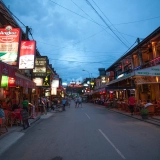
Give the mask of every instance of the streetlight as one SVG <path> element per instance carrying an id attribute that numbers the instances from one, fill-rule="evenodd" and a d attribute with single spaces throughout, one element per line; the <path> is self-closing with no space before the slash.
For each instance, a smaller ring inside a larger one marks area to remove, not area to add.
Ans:
<path id="1" fill-rule="evenodd" d="M 89 76 L 90 79 L 92 77 L 90 75 L 92 74 L 88 71 L 83 69 L 82 71 L 84 71 L 88 72 Z"/>

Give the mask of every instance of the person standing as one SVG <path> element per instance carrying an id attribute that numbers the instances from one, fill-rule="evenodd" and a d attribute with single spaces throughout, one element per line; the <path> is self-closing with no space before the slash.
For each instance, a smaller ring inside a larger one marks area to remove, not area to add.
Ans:
<path id="1" fill-rule="evenodd" d="M 130 112 L 131 112 L 131 115 L 133 115 L 135 103 L 136 102 L 134 97 L 135 96 L 131 95 L 128 100 Z"/>
<path id="2" fill-rule="evenodd" d="M 28 98 L 24 98 L 24 101 L 22 103 L 24 111 L 25 109 L 28 113 L 28 105 L 29 103 Z"/>
<path id="3" fill-rule="evenodd" d="M 63 111 L 65 111 L 66 99 L 64 98 L 62 99 Z"/>

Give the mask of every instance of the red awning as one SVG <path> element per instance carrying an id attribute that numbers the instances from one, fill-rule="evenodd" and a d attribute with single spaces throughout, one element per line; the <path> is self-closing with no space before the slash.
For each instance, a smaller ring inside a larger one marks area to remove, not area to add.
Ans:
<path id="1" fill-rule="evenodd" d="M 36 88 L 36 85 L 33 81 L 26 77 L 18 73 L 15 73 L 16 79 L 16 85 L 19 86 L 27 88 Z"/>
<path id="2" fill-rule="evenodd" d="M 3 75 L 10 77 L 15 78 L 15 73 L 16 69 L 12 66 L 2 62 L 0 62 L 0 74 Z"/>

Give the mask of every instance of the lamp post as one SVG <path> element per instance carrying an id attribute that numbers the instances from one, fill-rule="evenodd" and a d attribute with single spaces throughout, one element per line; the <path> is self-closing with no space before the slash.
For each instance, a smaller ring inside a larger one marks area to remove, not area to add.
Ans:
<path id="1" fill-rule="evenodd" d="M 71 82 L 70 83 L 72 87 L 70 88 L 72 88 L 71 95 L 72 97 L 73 93 L 74 85 L 77 83 L 73 81 Z"/>
<path id="2" fill-rule="evenodd" d="M 92 74 L 88 71 L 83 69 L 82 71 L 84 71 L 88 72 L 89 76 L 90 79 L 92 77 L 90 75 Z"/>

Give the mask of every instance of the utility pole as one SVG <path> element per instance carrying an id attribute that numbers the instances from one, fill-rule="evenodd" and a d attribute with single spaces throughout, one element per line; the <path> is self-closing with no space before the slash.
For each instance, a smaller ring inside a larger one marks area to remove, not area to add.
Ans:
<path id="1" fill-rule="evenodd" d="M 138 54 L 140 65 L 141 67 L 143 65 L 142 56 L 141 50 L 142 49 L 138 48 Z M 137 38 L 137 42 L 139 46 L 140 43 L 140 38 Z"/>
<path id="2" fill-rule="evenodd" d="M 25 40 L 28 40 L 28 34 L 30 29 L 27 25 L 26 27 L 26 31 L 25 36 Z"/>

